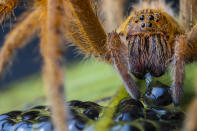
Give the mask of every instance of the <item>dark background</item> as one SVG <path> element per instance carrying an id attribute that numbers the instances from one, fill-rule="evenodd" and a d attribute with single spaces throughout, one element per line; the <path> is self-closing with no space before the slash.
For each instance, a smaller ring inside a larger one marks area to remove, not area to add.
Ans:
<path id="1" fill-rule="evenodd" d="M 0 89 L 3 89 L 4 86 L 9 83 L 13 81 L 32 74 L 33 73 L 42 71 L 41 70 L 42 59 L 39 52 L 39 39 L 37 38 L 29 43 L 25 48 L 19 50 L 16 57 L 15 58 L 12 65 L 8 70 L 3 78 L 1 79 L 0 84 Z M 15 17 L 12 16 L 11 20 L 8 20 L 2 23 L 0 30 L 0 45 L 1 47 L 3 43 L 6 35 L 12 28 L 13 24 L 15 20 Z M 65 57 L 64 57 L 67 62 L 68 63 L 69 63 L 75 60 L 81 59 L 83 57 L 74 52 L 75 48 L 73 47 L 69 47 L 66 52 Z M 170 2 L 172 5 L 173 9 L 175 9 L 175 13 L 179 11 L 179 0 L 166 0 L 168 4 Z M 125 15 L 127 15 L 129 10 L 129 5 L 138 1 L 139 0 L 125 0 L 127 1 L 125 5 Z M 19 7 L 15 11 L 16 19 L 25 9 L 22 8 L 25 3 L 21 3 Z"/>

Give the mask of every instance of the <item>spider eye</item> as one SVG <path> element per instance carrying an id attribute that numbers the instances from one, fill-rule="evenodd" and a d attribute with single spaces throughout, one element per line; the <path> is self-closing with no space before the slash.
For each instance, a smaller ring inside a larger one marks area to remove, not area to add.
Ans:
<path id="1" fill-rule="evenodd" d="M 145 23 L 142 23 L 141 26 L 143 29 L 145 27 Z"/>
<path id="2" fill-rule="evenodd" d="M 154 16 L 153 15 L 149 15 L 149 20 L 154 20 Z"/>
<path id="3" fill-rule="evenodd" d="M 144 15 L 141 15 L 140 18 L 140 20 L 144 20 Z"/>
<path id="4" fill-rule="evenodd" d="M 131 19 L 131 22 L 133 20 L 136 24 L 138 21 L 138 15 L 134 15 Z"/>
<path id="5" fill-rule="evenodd" d="M 152 23 L 148 23 L 148 27 L 152 27 Z"/>

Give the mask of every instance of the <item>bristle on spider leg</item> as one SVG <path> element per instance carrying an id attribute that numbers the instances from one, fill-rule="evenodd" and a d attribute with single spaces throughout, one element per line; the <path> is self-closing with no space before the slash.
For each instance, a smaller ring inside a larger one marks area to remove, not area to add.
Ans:
<path id="1" fill-rule="evenodd" d="M 197 23 L 191 30 L 188 34 L 188 38 L 187 38 L 189 43 L 195 48 L 197 48 L 197 43 L 196 45 L 197 41 Z M 195 53 L 196 51 L 195 49 L 195 51 L 193 50 Z"/>
<path id="2" fill-rule="evenodd" d="M 41 53 L 43 57 L 44 62 L 43 69 L 43 73 L 44 85 L 47 92 L 47 97 L 51 105 L 52 114 L 52 118 L 54 123 L 55 128 L 59 131 L 66 131 L 68 130 L 67 125 L 67 116 L 64 91 L 64 76 L 62 64 L 62 60 L 61 58 L 63 50 L 62 49 L 62 42 L 60 38 L 60 26 L 62 22 L 61 20 L 63 8 L 62 0 L 48 0 L 47 7 L 45 11 L 46 12 L 45 19 L 42 24 L 41 35 Z"/>
<path id="3" fill-rule="evenodd" d="M 174 64 L 175 67 L 174 68 L 173 85 L 172 83 L 172 95 L 173 101 L 176 106 L 180 104 L 180 101 L 182 97 L 183 93 L 183 89 L 184 73 L 184 64 L 185 66 L 184 60 L 175 60 L 173 64 Z"/>
<path id="4" fill-rule="evenodd" d="M 66 15 L 64 23 L 66 32 L 65 36 L 71 38 L 75 45 L 76 45 L 87 55 L 101 56 L 106 52 L 107 52 L 106 44 L 106 40 L 107 36 L 101 24 L 98 19 L 97 15 L 95 13 L 91 3 L 90 0 L 83 0 L 85 1 L 77 0 L 65 0 L 64 3 L 64 8 Z"/>
<path id="5" fill-rule="evenodd" d="M 106 32 L 110 32 L 118 27 L 121 23 L 123 19 L 124 6 L 124 2 L 126 1 L 123 0 L 102 0 L 100 3 L 100 5 L 101 9 L 100 9 L 102 14 L 101 19 L 104 19 L 104 22 L 103 22 Z"/>
<path id="6" fill-rule="evenodd" d="M 183 131 L 196 131 L 197 129 L 197 124 L 196 126 L 197 119 L 197 115 L 196 110 L 197 112 L 197 105 L 196 107 L 197 103 L 197 98 L 194 98 L 193 102 L 191 103 L 188 109 L 187 114 L 185 121 L 185 122 L 184 126 Z"/>
<path id="7" fill-rule="evenodd" d="M 186 41 L 186 37 L 183 35 L 181 35 L 177 37 L 175 43 L 175 52 L 173 60 L 173 76 L 172 91 L 172 95 L 173 101 L 175 105 L 179 105 L 181 99 L 183 94 L 183 90 L 184 76 L 185 59 L 184 55 L 186 55 L 183 53 L 186 53 L 185 50 L 186 47 L 185 46 L 187 42 Z"/>
<path id="8" fill-rule="evenodd" d="M 125 50 L 127 49 L 122 42 L 119 35 L 117 33 L 113 32 L 108 35 L 108 43 L 109 49 L 111 53 L 111 56 L 112 62 L 114 66 L 117 70 L 122 79 L 124 86 L 129 94 L 133 99 L 139 99 L 140 97 L 140 93 L 138 88 L 135 82 L 129 73 L 126 61 L 127 58 L 124 57 L 127 55 L 125 55 L 127 51 Z"/>
<path id="9" fill-rule="evenodd" d="M 50 55 L 46 55 L 47 50 L 43 50 L 43 48 L 48 48 L 46 43 L 46 45 L 42 47 L 43 53 L 45 56 L 43 55 L 44 62 L 43 69 L 43 76 L 45 89 L 47 92 L 47 98 L 49 101 L 51 105 L 52 112 L 52 116 L 55 128 L 59 131 L 66 131 L 67 129 L 66 125 L 67 127 L 66 109 L 64 90 L 64 83 L 63 85 L 64 79 L 63 74 L 63 70 L 62 66 L 59 61 L 60 61 L 59 58 L 49 58 L 51 57 Z M 54 52 L 51 54 L 55 54 L 55 50 Z"/>
<path id="10" fill-rule="evenodd" d="M 12 14 L 14 9 L 15 9 L 20 0 L 1 0 L 0 3 L 0 23 L 2 23 L 2 22 L 5 18 L 9 18 L 10 16 L 10 14 Z"/>
<path id="11" fill-rule="evenodd" d="M 8 66 L 9 68 L 10 63 L 11 63 L 14 56 L 18 49 L 24 47 L 28 42 L 29 41 L 34 38 L 36 32 L 38 31 L 39 27 L 39 21 L 37 18 L 42 14 L 40 8 L 37 8 L 22 21 L 8 34 L 4 43 L 0 51 L 0 71 L 1 77 L 5 71 Z"/>
<path id="12" fill-rule="evenodd" d="M 197 0 L 180 0 L 180 9 L 179 14 L 180 22 L 184 27 L 186 31 L 190 31 L 192 28 L 197 22 L 197 10 L 196 6 L 197 4 Z"/>

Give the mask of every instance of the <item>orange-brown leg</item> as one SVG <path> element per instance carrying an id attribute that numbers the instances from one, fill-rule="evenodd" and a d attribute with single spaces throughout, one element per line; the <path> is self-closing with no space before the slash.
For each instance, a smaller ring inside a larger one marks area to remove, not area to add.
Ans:
<path id="1" fill-rule="evenodd" d="M 180 101 L 183 94 L 183 89 L 184 73 L 185 61 L 183 53 L 182 55 L 184 47 L 187 43 L 186 40 L 186 36 L 182 35 L 183 36 L 178 36 L 175 43 L 175 54 L 173 60 L 173 76 L 172 91 L 172 95 L 173 101 L 175 105 L 178 105 Z"/>
<path id="2" fill-rule="evenodd" d="M 13 58 L 15 54 L 18 49 L 23 47 L 32 39 L 36 32 L 37 31 L 38 31 L 40 27 L 39 20 L 38 18 L 42 15 L 42 12 L 40 8 L 37 8 L 15 27 L 7 36 L 2 48 L 1 47 L 0 54 L 0 75 L 2 76 L 5 71 L 8 66 L 9 68 L 10 63 L 11 63 Z"/>
<path id="3" fill-rule="evenodd" d="M 118 34 L 115 32 L 113 32 L 108 35 L 108 44 L 111 55 L 112 63 L 117 70 L 121 77 L 123 81 L 125 87 L 128 92 L 132 98 L 137 99 L 141 98 L 140 97 L 140 93 L 137 86 L 135 82 L 129 73 L 128 69 L 127 56 L 127 49 L 125 45 Z"/>
<path id="4" fill-rule="evenodd" d="M 197 60 L 197 26 L 196 24 L 189 34 L 188 35 L 184 35 L 178 36 L 175 45 L 174 68 L 174 75 L 173 94 L 173 99 L 175 104 L 178 104 L 180 100 L 182 93 L 182 89 L 184 74 L 184 65 L 188 63 L 190 63 Z M 193 102 L 188 111 L 188 112 L 185 123 L 184 130 L 187 131 L 196 131 L 197 129 L 197 124 L 196 126 L 197 121 L 197 117 L 196 113 L 197 109 L 197 99 L 195 98 Z"/>
<path id="5" fill-rule="evenodd" d="M 184 127 L 183 131 L 197 131 L 197 112 L 196 114 L 197 110 L 197 98 L 195 94 L 195 97 L 189 106 L 188 110 L 187 108 L 187 113 L 184 125 Z M 195 79 L 195 91 L 197 95 L 197 80 L 195 77 L 194 81 Z M 195 74 L 197 74 L 196 71 Z"/>
<path id="6" fill-rule="evenodd" d="M 65 97 L 64 92 L 64 76 L 61 57 L 63 52 L 64 51 L 62 47 L 63 45 L 61 38 L 60 31 L 60 26 L 62 22 L 61 20 L 63 8 L 63 1 L 61 0 L 48 0 L 47 3 L 47 8 L 43 11 L 46 13 L 42 24 L 41 33 L 41 53 L 44 61 L 43 70 L 44 87 L 46 88 L 47 97 L 51 105 L 52 114 L 53 122 L 57 131 L 66 131 L 68 130 L 67 125 L 67 114 Z"/>
<path id="7" fill-rule="evenodd" d="M 124 16 L 123 16 L 125 0 L 103 0 L 99 3 L 101 4 L 100 6 L 102 14 L 102 19 L 104 19 L 104 29 L 105 27 L 106 32 L 110 32 L 112 31 L 120 25 L 122 21 Z"/>
<path id="8" fill-rule="evenodd" d="M 195 97 L 194 99 L 188 110 L 188 113 L 186 117 L 184 129 L 186 131 L 196 131 L 197 129 L 197 112 L 196 114 L 197 108 L 197 98 Z M 191 48 L 190 52 L 188 56 L 192 57 L 191 58 L 190 61 L 197 61 L 197 23 L 192 30 L 188 35 L 188 38 L 187 39 L 190 44 L 191 42 L 190 48 Z M 197 95 L 197 85 L 195 82 L 195 96 Z"/>
<path id="9" fill-rule="evenodd" d="M 66 16 L 63 23 L 64 23 L 66 32 L 65 31 L 65 36 L 71 38 L 71 39 L 74 43 L 73 44 L 80 48 L 80 49 L 84 54 L 88 55 L 92 55 L 96 56 L 101 57 L 104 59 L 106 58 L 105 56 L 108 52 L 106 44 L 107 38 L 107 36 L 97 16 L 92 7 L 93 3 L 88 0 L 82 0 L 84 1 L 78 0 L 65 0 L 64 3 L 64 7 L 66 15 Z"/>
<path id="10" fill-rule="evenodd" d="M 12 16 L 9 14 L 13 13 L 14 10 L 16 6 L 19 2 L 19 0 L 4 0 L 0 1 L 0 22 L 1 24 L 4 19 L 10 17 L 8 16 Z"/>
<path id="11" fill-rule="evenodd" d="M 175 46 L 174 51 L 175 49 L 175 53 L 173 61 L 174 70 L 173 81 L 173 86 L 172 84 L 173 89 L 172 93 L 173 99 L 175 104 L 179 104 L 181 97 L 182 97 L 183 89 L 184 72 L 184 65 L 188 63 L 190 63 L 197 60 L 197 26 L 196 24 L 189 34 L 187 35 L 181 35 L 176 38 Z"/>
<path id="12" fill-rule="evenodd" d="M 197 110 L 197 98 L 195 97 L 193 101 L 189 107 L 187 111 L 187 115 L 186 116 L 184 128 L 183 130 L 186 131 L 197 131 L 197 112 L 196 114 Z"/>

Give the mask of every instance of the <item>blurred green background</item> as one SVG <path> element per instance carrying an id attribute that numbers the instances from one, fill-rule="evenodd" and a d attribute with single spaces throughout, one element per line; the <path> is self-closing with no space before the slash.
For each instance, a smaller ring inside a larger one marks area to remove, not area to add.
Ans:
<path id="1" fill-rule="evenodd" d="M 112 68 L 108 65 L 104 63 L 98 61 L 94 59 L 90 60 L 85 60 L 81 62 L 75 62 L 68 66 L 68 68 L 65 68 L 65 82 L 67 95 L 67 99 L 70 100 L 76 99 L 85 101 L 90 100 L 96 100 L 111 96 L 115 93 L 116 89 L 121 85 L 121 81 Z M 44 94 L 44 90 L 42 84 L 41 73 L 37 73 L 32 75 L 16 81 L 12 83 L 5 86 L 4 89 L 0 91 L 0 114 L 12 110 L 23 109 L 29 106 L 39 105 L 42 104 L 46 104 Z"/>
<path id="2" fill-rule="evenodd" d="M 100 62 L 94 59 L 90 59 L 79 62 L 74 62 L 68 66 L 65 70 L 66 77 L 65 78 L 67 100 L 71 100 L 75 99 L 85 101 L 90 101 L 88 100 L 94 101 L 108 97 L 114 95 L 118 88 L 122 85 L 121 81 L 119 77 L 113 68 L 109 65 L 103 62 Z M 18 80 L 5 86 L 4 89 L 0 91 L 0 114 L 13 110 L 21 110 L 37 105 L 43 105 L 47 104 L 44 95 L 44 90 L 42 87 L 41 73 L 37 73 Z M 194 91 L 195 73 L 197 68 L 197 64 L 195 63 L 193 64 L 187 65 L 186 70 L 186 76 L 184 88 L 184 97 L 182 103 L 183 108 L 188 105 L 194 95 Z M 171 85 L 171 80 L 170 75 L 171 73 L 170 68 L 168 73 L 158 79 L 166 84 Z M 145 87 L 143 81 L 135 80 L 139 85 L 144 88 Z"/>

